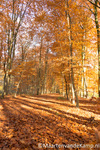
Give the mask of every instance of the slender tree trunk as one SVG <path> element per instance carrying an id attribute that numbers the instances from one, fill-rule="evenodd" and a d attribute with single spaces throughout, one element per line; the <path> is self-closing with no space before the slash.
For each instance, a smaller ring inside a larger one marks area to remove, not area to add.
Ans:
<path id="1" fill-rule="evenodd" d="M 81 56 L 82 54 L 82 70 L 83 68 L 82 73 L 82 96 L 85 97 L 86 93 L 86 87 L 85 84 L 86 86 L 85 81 L 85 70 L 84 65 L 85 61 L 84 63 L 85 57 L 85 53 L 86 47 L 84 41 L 86 38 L 86 31 L 84 27 L 85 26 L 81 26 L 82 29 L 84 34 L 83 35 L 82 39 L 83 39 L 82 51 Z"/>
<path id="2" fill-rule="evenodd" d="M 49 50 L 47 46 L 47 49 L 45 57 L 45 69 L 44 82 L 44 93 L 47 93 L 47 83 L 46 85 L 47 79 L 47 74 L 48 62 L 48 54 Z"/>
<path id="3" fill-rule="evenodd" d="M 79 102 L 77 92 L 75 88 L 74 78 L 73 65 L 73 57 L 72 59 L 73 55 L 72 42 L 72 35 L 71 26 L 72 22 L 71 24 L 71 19 L 68 9 L 69 7 L 68 0 L 66 0 L 66 5 L 65 3 L 67 10 L 65 13 L 67 18 L 68 27 L 69 31 L 69 43 L 70 49 L 71 63 L 71 81 L 74 92 L 76 101 L 76 107 L 79 107 Z"/>
<path id="4" fill-rule="evenodd" d="M 20 80 L 17 85 L 15 94 L 15 98 L 17 95 L 19 86 L 21 82 L 21 80 Z"/>
<path id="5" fill-rule="evenodd" d="M 69 98 L 70 103 L 71 102 L 72 96 L 72 84 L 70 82 L 68 92 Z"/>
<path id="6" fill-rule="evenodd" d="M 61 74 L 62 86 L 62 93 L 64 97 L 64 76 L 61 72 Z"/>
<path id="7" fill-rule="evenodd" d="M 39 61 L 39 65 L 38 78 L 38 84 L 37 91 L 37 95 L 41 94 L 41 61 L 42 49 L 42 42 L 43 38 L 42 40 L 43 37 L 41 37 L 41 43 L 40 50 Z"/>
<path id="8" fill-rule="evenodd" d="M 88 95 L 88 92 L 87 87 L 86 78 L 84 76 L 84 82 L 86 94 L 85 96 L 87 99 Z"/>
<path id="9" fill-rule="evenodd" d="M 65 81 L 66 91 L 67 100 L 69 100 L 68 89 L 68 85 L 65 75 L 64 77 Z"/>
<path id="10" fill-rule="evenodd" d="M 83 97 L 85 97 L 85 89 L 86 91 L 85 86 L 84 80 L 85 82 L 84 78 L 85 78 L 84 72 L 85 74 L 84 63 L 85 56 L 84 45 L 82 48 L 83 52 L 82 50 L 82 68 L 83 66 L 82 75 L 82 86 L 83 90 L 82 94 L 83 92 Z"/>
<path id="11" fill-rule="evenodd" d="M 98 0 L 95 0 L 94 11 L 95 21 L 97 33 L 97 40 L 98 54 L 98 94 L 100 98 L 100 33 L 99 24 L 98 17 L 97 6 L 96 8 Z"/>
<path id="12" fill-rule="evenodd" d="M 4 98 L 4 95 L 7 94 L 6 91 L 6 86 L 7 88 L 6 83 L 7 85 L 6 78 L 6 73 L 5 62 L 4 65 L 4 74 L 3 85 L 2 98 Z"/>

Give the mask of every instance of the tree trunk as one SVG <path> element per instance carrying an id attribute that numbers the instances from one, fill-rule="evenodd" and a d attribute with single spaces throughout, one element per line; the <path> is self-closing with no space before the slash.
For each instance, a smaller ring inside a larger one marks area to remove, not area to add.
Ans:
<path id="1" fill-rule="evenodd" d="M 77 92 L 75 88 L 74 78 L 73 65 L 73 57 L 72 59 L 73 55 L 72 42 L 72 35 L 71 26 L 72 22 L 71 24 L 71 19 L 68 9 L 69 7 L 68 0 L 66 0 L 66 7 L 67 11 L 65 11 L 65 12 L 67 19 L 68 26 L 69 32 L 69 38 L 68 36 L 69 40 L 70 53 L 71 59 L 71 81 L 74 92 L 76 101 L 76 107 L 79 107 L 79 102 Z"/>
<path id="2" fill-rule="evenodd" d="M 61 74 L 62 86 L 62 93 L 64 97 L 64 76 L 61 72 Z"/>
<path id="3" fill-rule="evenodd" d="M 97 41 L 98 55 L 98 94 L 100 98 L 100 33 L 99 24 L 98 17 L 97 6 L 96 8 L 98 0 L 95 1 L 94 10 L 95 21 L 97 33 Z"/>
<path id="4" fill-rule="evenodd" d="M 6 79 L 3 81 L 6 82 L 5 85 L 6 86 L 5 89 L 6 89 L 5 93 L 8 94 L 10 91 L 10 77 L 11 77 L 10 73 L 12 68 L 12 64 L 15 56 L 15 52 L 16 40 L 19 30 L 20 27 L 22 23 L 22 21 L 25 15 L 27 7 L 29 4 L 28 2 L 24 8 L 22 4 L 22 7 L 20 4 L 21 10 L 20 12 L 19 9 L 17 13 L 16 14 L 15 7 L 15 0 L 12 0 L 12 4 L 11 2 L 12 8 L 12 12 L 9 17 L 10 17 L 11 21 L 11 23 L 9 23 L 14 25 L 12 26 L 11 24 L 11 28 L 9 24 L 8 25 L 6 29 L 7 34 L 8 38 L 7 36 L 7 42 L 8 50 L 7 48 L 8 56 L 8 57 L 6 61 L 7 65 L 6 63 L 6 77 L 5 75 Z M 19 18 L 19 24 L 17 21 Z M 16 23 L 16 27 L 15 25 Z"/>
<path id="5" fill-rule="evenodd" d="M 41 94 L 41 61 L 42 49 L 42 42 L 43 38 L 42 40 L 43 37 L 41 37 L 41 44 L 40 48 L 39 61 L 39 67 L 38 76 L 38 80 L 37 91 L 37 95 Z"/>
<path id="6" fill-rule="evenodd" d="M 69 100 L 68 91 L 68 85 L 65 75 L 64 77 L 65 81 L 66 91 L 67 100 Z"/>
<path id="7" fill-rule="evenodd" d="M 87 98 L 88 96 L 88 92 L 87 87 L 86 78 L 84 76 L 84 82 L 86 93 L 85 97 Z"/>
<path id="8" fill-rule="evenodd" d="M 15 98 L 17 95 L 19 86 L 21 82 L 21 79 L 17 85 L 15 94 Z"/>
<path id="9" fill-rule="evenodd" d="M 47 46 L 47 50 L 45 56 L 45 69 L 44 82 L 44 93 L 47 93 L 47 83 L 46 85 L 47 79 L 47 73 L 48 61 L 48 54 L 49 50 Z"/>

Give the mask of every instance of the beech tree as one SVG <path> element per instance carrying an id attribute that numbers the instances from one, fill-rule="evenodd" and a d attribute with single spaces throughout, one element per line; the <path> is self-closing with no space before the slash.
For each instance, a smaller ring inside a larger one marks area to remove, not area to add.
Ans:
<path id="1" fill-rule="evenodd" d="M 99 46 L 99 36 L 97 36 L 96 31 L 99 33 L 99 19 L 97 20 L 98 15 L 95 11 L 99 11 L 99 3 L 94 3 L 94 1 L 85 1 L 78 0 L 77 2 L 72 0 L 59 0 L 37 1 L 32 1 L 22 0 L 24 1 L 9 0 L 9 3 L 4 0 L 1 5 L 1 14 L 0 12 L 1 20 L 1 41 L 0 45 L 1 49 L 0 55 L 1 69 L 4 73 L 4 90 L 5 94 L 12 94 L 12 91 L 15 95 L 20 94 L 41 94 L 53 92 L 58 92 L 64 96 L 66 96 L 68 100 L 75 102 L 77 107 L 79 107 L 79 96 L 83 97 L 87 97 L 91 95 L 95 96 L 97 92 L 97 66 L 96 39 Z M 95 23 L 93 20 L 93 13 L 94 15 Z M 96 29 L 95 27 L 96 22 L 97 24 Z"/>
<path id="2" fill-rule="evenodd" d="M 95 2 L 91 1 L 88 1 L 93 5 L 94 9 L 93 16 L 94 14 L 96 28 L 97 32 L 97 40 L 98 54 L 98 94 L 100 98 L 100 30 L 98 16 L 99 18 L 98 13 L 98 7 L 100 10 L 100 2 L 97 0 L 93 1 Z"/>
<path id="3" fill-rule="evenodd" d="M 100 27 L 99 23 L 100 25 L 99 21 L 100 23 L 99 16 L 100 8 L 100 4 L 99 0 L 86 0 L 88 1 L 84 1 L 86 5 L 85 7 L 89 10 L 90 10 L 91 13 L 94 18 L 94 20 L 97 32 L 97 44 L 98 58 L 98 95 L 100 98 L 100 56 L 99 58 L 100 52 L 100 29 L 99 25 Z"/>

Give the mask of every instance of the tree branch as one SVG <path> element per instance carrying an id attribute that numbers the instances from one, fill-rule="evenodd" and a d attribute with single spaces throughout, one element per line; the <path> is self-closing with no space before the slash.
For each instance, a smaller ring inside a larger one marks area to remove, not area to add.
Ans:
<path id="1" fill-rule="evenodd" d="M 99 8 L 100 10 L 100 6 L 96 5 L 96 4 L 89 0 L 87 1 L 89 2 L 93 5 Z"/>

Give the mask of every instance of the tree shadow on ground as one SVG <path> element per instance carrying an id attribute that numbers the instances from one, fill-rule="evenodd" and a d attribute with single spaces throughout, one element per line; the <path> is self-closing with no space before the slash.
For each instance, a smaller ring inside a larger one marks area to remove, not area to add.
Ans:
<path id="1" fill-rule="evenodd" d="M 18 98 L 17 100 L 17 97 L 15 102 L 18 106 L 18 108 L 19 106 L 22 111 L 23 108 L 19 105 L 22 104 L 27 106 L 25 107 L 29 106 L 27 107 L 31 107 L 37 110 L 40 110 L 48 112 L 50 114 L 51 114 L 62 117 L 68 119 L 69 119 L 74 122 L 77 122 L 79 124 L 86 125 L 92 127 L 93 125 L 92 123 L 91 125 L 91 120 L 88 119 L 90 118 L 79 116 L 80 115 L 76 115 L 72 113 L 66 112 L 62 110 L 57 109 L 52 106 L 48 104 L 43 104 L 43 103 L 41 104 L 40 102 L 40 104 L 33 101 L 34 102 L 30 102 L 25 99 L 22 99 L 24 100 Z M 98 125 L 98 120 L 95 120 L 94 123 Z M 60 103 L 56 103 L 60 105 L 62 104 Z M 34 99 L 37 100 L 38 102 L 38 99 Z M 32 105 L 33 103 L 33 107 Z M 73 107 L 72 105 L 71 107 Z M 66 105 L 67 107 L 67 104 Z M 69 108 L 69 105 L 68 106 Z"/>
<path id="2" fill-rule="evenodd" d="M 93 112 L 95 114 L 100 114 L 100 109 L 100 104 L 98 104 L 98 102 L 96 100 L 92 101 L 89 100 L 91 99 L 87 99 L 79 97 L 79 103 L 80 107 L 79 108 L 83 110 L 90 111 L 88 112 Z M 41 97 L 45 99 L 46 98 L 47 99 L 51 99 L 51 98 L 55 100 L 54 102 L 50 101 L 46 101 L 47 102 L 55 103 L 58 104 L 71 107 L 75 107 L 75 106 L 68 104 L 68 101 L 70 103 L 67 99 L 59 99 L 57 98 L 61 96 L 57 95 L 55 99 L 54 96 L 45 95 L 42 95 L 38 96 L 34 96 L 38 98 L 39 97 Z M 41 99 L 40 101 L 44 101 L 46 100 Z M 84 104 L 84 106 L 80 106 L 83 105 Z M 98 105 L 99 105 L 99 107 L 97 107 Z M 66 103 L 62 103 L 65 102 L 66 102 Z M 61 102 L 58 102 L 59 101 Z"/>
<path id="3" fill-rule="evenodd" d="M 62 96 L 63 95 L 55 94 L 45 94 L 41 95 L 35 95 L 31 97 L 30 98 L 34 97 L 39 98 L 49 99 L 47 100 L 51 99 L 49 100 L 53 99 L 59 101 L 68 101 L 67 98 Z M 30 97 L 26 95 L 21 96 L 24 97 L 28 98 Z"/>
<path id="4" fill-rule="evenodd" d="M 86 136 L 76 132 L 73 132 L 72 122 L 75 123 L 75 122 L 81 125 L 85 125 L 91 127 L 92 127 L 91 123 L 88 122 L 88 118 L 87 117 L 83 117 L 63 111 L 64 110 L 55 109 L 54 107 L 47 104 L 41 103 L 37 103 L 33 101 L 29 102 L 29 97 L 28 100 L 19 98 L 8 98 L 0 101 L 1 104 L 3 108 L 2 110 L 4 115 L 6 116 L 7 120 L 5 123 L 4 129 L 1 133 L 3 134 L 2 139 L 2 146 L 6 147 L 8 146 L 10 150 L 12 147 L 16 149 L 16 148 L 23 149 L 28 148 L 29 150 L 33 149 L 37 149 L 38 150 L 38 143 L 44 143 L 59 144 L 66 143 L 64 144 L 75 143 L 88 143 L 88 139 Z M 88 130 L 88 133 L 91 133 L 91 130 Z M 7 127 L 7 130 L 5 130 L 5 127 Z M 60 102 L 59 105 L 60 107 Z M 69 124 L 70 126 L 67 125 Z"/>
<path id="5" fill-rule="evenodd" d="M 92 119 L 91 121 L 91 117 L 90 120 L 88 117 L 84 117 L 70 113 L 60 110 L 54 107 L 53 108 L 54 104 L 53 106 L 49 105 L 48 102 L 56 104 L 59 104 L 59 106 L 62 105 L 67 106 L 73 108 L 77 108 L 75 106 L 68 104 L 65 105 L 65 104 L 60 103 L 53 101 L 54 102 L 50 101 L 46 100 L 48 101 L 38 99 L 34 99 L 33 98 L 32 102 L 29 102 L 29 98 L 27 101 L 26 99 L 22 100 L 18 98 L 18 100 L 16 97 L 17 102 L 21 100 L 21 102 L 27 106 L 29 106 L 30 108 L 31 104 L 33 104 L 38 105 L 33 107 L 36 109 L 40 109 L 45 111 L 49 111 L 47 112 L 52 113 L 56 115 L 57 113 L 57 116 L 59 112 L 60 114 L 58 115 L 62 115 L 63 118 L 65 114 L 65 118 L 67 114 L 68 117 L 72 117 L 70 118 L 74 121 L 73 117 L 74 118 L 76 118 L 76 122 L 79 123 L 83 124 L 84 126 L 86 123 L 89 127 L 90 125 L 92 126 L 94 125 L 90 124 L 89 125 L 88 122 L 92 123 L 90 122 L 93 121 Z M 37 100 L 39 102 L 40 101 L 45 102 L 48 104 L 41 103 L 40 104 L 33 101 L 35 100 L 36 101 Z M 98 120 L 95 120 L 94 121 L 95 125 L 97 122 L 97 126 L 99 122 Z M 84 107 L 81 107 L 79 108 L 85 110 L 85 107 L 87 108 L 85 105 Z M 36 106 L 41 106 L 44 108 L 40 108 Z M 91 106 L 90 108 L 93 110 L 93 109 Z M 44 109 L 47 108 L 51 110 Z M 53 112 L 54 109 L 56 112 Z M 88 112 L 89 110 L 86 109 Z M 81 119 L 81 123 L 80 121 Z M 95 114 L 95 111 L 94 112 Z"/>
<path id="6" fill-rule="evenodd" d="M 83 99 L 85 100 L 81 100 L 79 101 L 80 105 L 80 109 L 91 112 L 95 114 L 100 114 L 100 104 L 95 100 L 93 101 L 87 100 Z M 81 104 L 82 104 L 82 105 L 81 106 Z"/>
<path id="7" fill-rule="evenodd" d="M 100 107 L 94 106 L 80 106 L 80 109 L 91 112 L 95 114 L 96 114 L 100 115 Z"/>
<path id="8" fill-rule="evenodd" d="M 65 100 L 58 100 L 57 98 L 59 95 L 56 96 L 54 100 L 54 96 L 45 95 L 41 95 L 39 96 L 35 96 L 35 100 L 34 97 L 24 96 L 25 97 L 29 99 L 32 99 L 33 101 L 36 100 L 48 103 L 48 102 L 61 105 L 64 106 L 72 107 L 72 108 L 77 106 L 71 104 L 67 99 Z M 91 101 L 87 99 L 84 100 L 83 98 L 79 98 L 79 102 L 80 106 L 79 108 L 83 110 L 91 112 L 95 114 L 100 114 L 100 106 L 98 109 L 97 104 L 97 102 L 95 101 Z M 53 101 L 51 99 L 52 97 Z M 81 105 L 85 104 L 84 105 L 84 106 Z M 37 99 L 40 98 L 42 99 Z M 49 100 L 50 98 L 50 102 Z M 88 103 L 88 107 L 87 105 Z M 59 101 L 61 102 L 58 102 Z"/>

